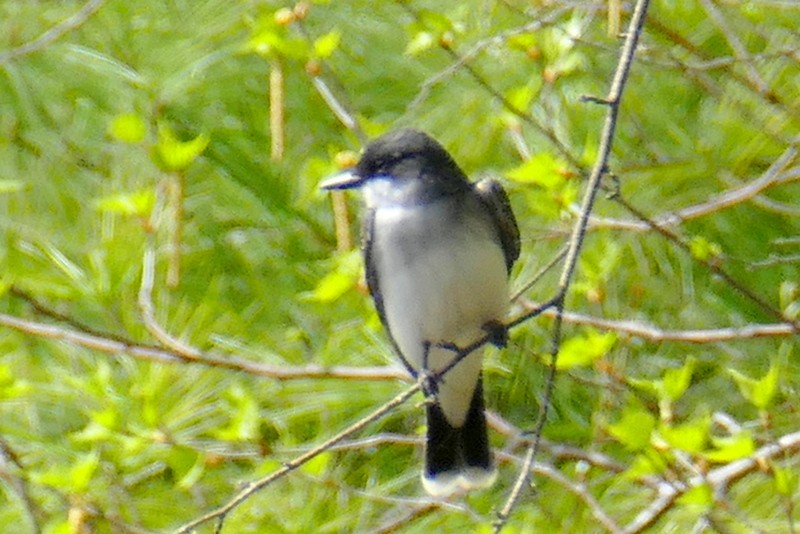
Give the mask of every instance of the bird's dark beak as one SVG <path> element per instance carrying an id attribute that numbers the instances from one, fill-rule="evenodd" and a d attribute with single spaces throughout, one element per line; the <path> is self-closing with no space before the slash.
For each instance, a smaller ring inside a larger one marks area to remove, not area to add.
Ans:
<path id="1" fill-rule="evenodd" d="M 364 179 L 356 173 L 355 169 L 349 169 L 326 179 L 320 183 L 319 188 L 327 190 L 339 190 L 359 187 L 364 183 Z"/>

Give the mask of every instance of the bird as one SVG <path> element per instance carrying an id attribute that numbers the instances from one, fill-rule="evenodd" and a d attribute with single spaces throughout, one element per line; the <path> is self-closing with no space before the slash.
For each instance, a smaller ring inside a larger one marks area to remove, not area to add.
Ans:
<path id="1" fill-rule="evenodd" d="M 421 477 L 424 489 L 433 496 L 447 496 L 459 491 L 488 488 L 494 483 L 497 473 L 489 443 L 484 401 L 482 370 L 483 348 L 479 348 L 465 355 L 461 349 L 487 337 L 495 345 L 504 346 L 508 337 L 502 322 L 508 307 L 510 270 L 520 254 L 520 234 L 508 197 L 500 184 L 489 178 L 471 183 L 446 149 L 426 133 L 413 129 L 398 129 L 368 142 L 356 166 L 321 182 L 320 187 L 325 190 L 362 189 L 366 211 L 363 221 L 363 252 L 367 285 L 380 319 L 403 365 L 414 378 L 427 378 L 426 430 L 424 466 Z"/>

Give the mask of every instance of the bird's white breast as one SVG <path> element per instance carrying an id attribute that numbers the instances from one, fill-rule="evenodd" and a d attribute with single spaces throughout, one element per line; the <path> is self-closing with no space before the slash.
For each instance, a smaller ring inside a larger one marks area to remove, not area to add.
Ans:
<path id="1" fill-rule="evenodd" d="M 409 364 L 418 370 L 423 366 L 424 344 L 454 343 L 463 347 L 486 334 L 482 327 L 489 321 L 503 320 L 508 300 L 507 273 L 503 252 L 488 215 L 473 197 L 466 195 L 455 199 L 449 197 L 429 204 L 407 206 L 393 205 L 376 208 L 373 230 L 372 254 L 378 271 L 386 319 L 392 336 Z M 481 350 L 469 356 L 448 373 L 439 387 L 438 399 L 448 419 L 456 426 L 462 425 L 481 369 Z M 432 347 L 428 355 L 428 369 L 435 372 L 448 364 L 455 355 L 453 351 Z"/>

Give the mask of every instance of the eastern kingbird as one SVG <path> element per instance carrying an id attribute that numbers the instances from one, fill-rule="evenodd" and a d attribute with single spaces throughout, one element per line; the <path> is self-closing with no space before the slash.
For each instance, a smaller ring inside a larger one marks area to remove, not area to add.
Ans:
<path id="1" fill-rule="evenodd" d="M 465 347 L 490 333 L 498 345 L 506 343 L 502 322 L 508 306 L 508 274 L 520 251 L 519 230 L 506 195 L 499 183 L 487 179 L 472 184 L 443 147 L 423 132 L 406 129 L 387 134 L 369 143 L 356 167 L 321 183 L 323 190 L 363 187 L 367 211 L 364 223 L 364 252 L 367 283 L 379 315 L 405 367 L 414 377 L 436 374 L 459 356 L 453 347 Z M 427 432 L 425 465 L 421 481 L 431 495 L 447 495 L 459 489 L 490 487 L 496 476 L 488 440 L 482 386 L 482 348 L 463 358 L 430 389 L 433 394 L 427 405 Z"/>

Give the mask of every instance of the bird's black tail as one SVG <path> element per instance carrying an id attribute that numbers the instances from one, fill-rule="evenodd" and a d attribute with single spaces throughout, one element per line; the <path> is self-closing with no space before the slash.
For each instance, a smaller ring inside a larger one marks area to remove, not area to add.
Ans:
<path id="1" fill-rule="evenodd" d="M 462 427 L 454 427 L 449 423 L 437 402 L 427 403 L 427 430 L 425 466 L 422 479 L 425 488 L 431 495 L 447 495 L 459 489 L 471 489 L 488 487 L 493 483 L 496 473 L 493 463 L 488 437 L 481 379 L 474 391 L 468 414 Z"/>

